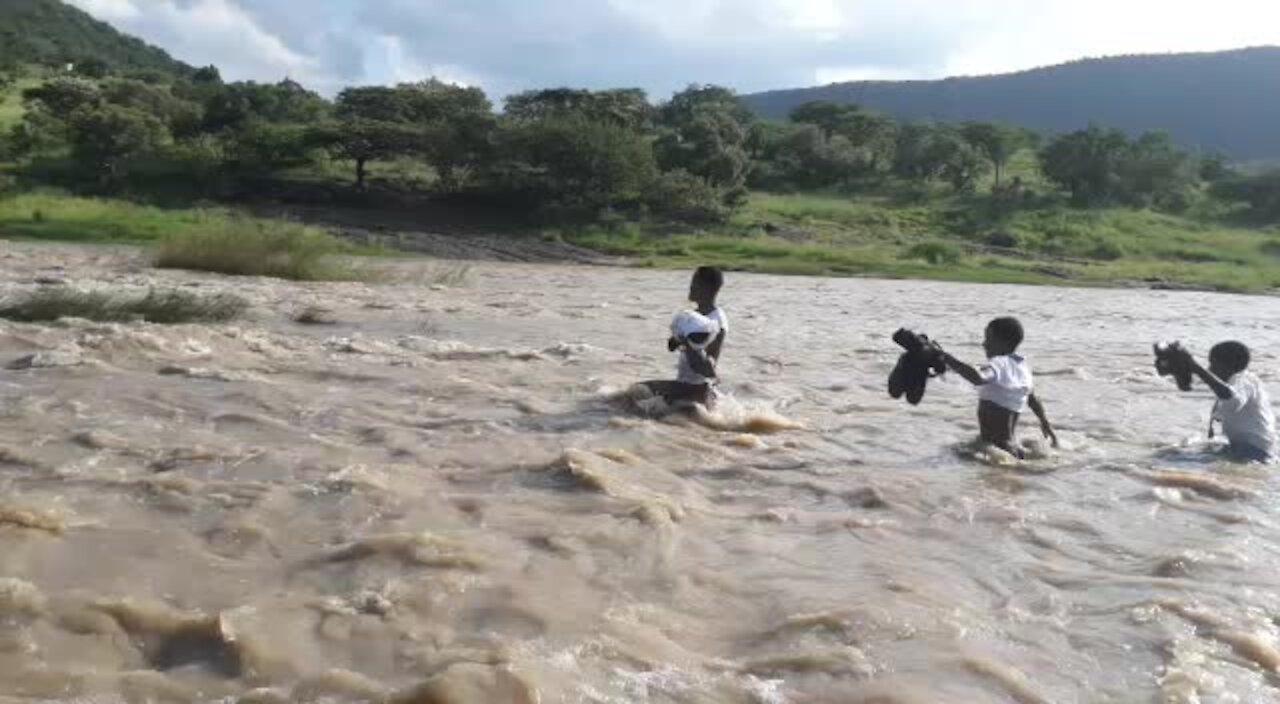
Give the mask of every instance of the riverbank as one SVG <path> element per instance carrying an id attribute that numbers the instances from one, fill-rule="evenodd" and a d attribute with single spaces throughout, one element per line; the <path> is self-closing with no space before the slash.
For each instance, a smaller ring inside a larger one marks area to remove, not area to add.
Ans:
<path id="1" fill-rule="evenodd" d="M 980 201 L 951 198 L 913 205 L 888 198 L 753 194 L 747 206 L 727 224 L 697 230 L 620 222 L 581 228 L 494 228 L 488 231 L 459 226 L 457 210 L 442 218 L 432 211 L 374 211 L 351 208 L 275 205 L 253 207 L 255 225 L 270 229 L 273 222 L 298 220 L 331 231 L 352 243 L 352 253 L 409 253 L 458 260 L 616 264 L 653 268 L 682 268 L 711 262 L 736 271 L 798 275 L 920 279 L 964 282 L 1050 285 L 1147 287 L 1260 293 L 1280 287 L 1280 233 L 1219 224 L 1209 218 L 1181 217 L 1130 209 L 1076 210 L 1063 207 L 999 214 Z M 242 215 L 224 208 L 161 209 L 118 200 L 74 197 L 56 193 L 26 193 L 0 197 L 0 237 L 36 240 L 149 245 L 171 235 Z"/>

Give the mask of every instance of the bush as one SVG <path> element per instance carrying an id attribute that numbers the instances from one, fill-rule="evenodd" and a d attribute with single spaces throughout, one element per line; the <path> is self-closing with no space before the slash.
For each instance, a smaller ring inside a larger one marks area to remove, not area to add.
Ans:
<path id="1" fill-rule="evenodd" d="M 719 191 L 704 179 L 683 170 L 677 170 L 659 176 L 653 182 L 646 194 L 646 201 L 651 213 L 659 217 L 685 223 L 704 224 L 720 223 L 727 219 L 730 209 L 725 204 Z"/>
<path id="2" fill-rule="evenodd" d="M 1125 251 L 1121 245 L 1113 241 L 1097 238 L 1090 245 L 1085 253 L 1088 258 L 1110 261 L 1119 260 L 1125 256 Z"/>
<path id="3" fill-rule="evenodd" d="M 21 322 L 47 322 L 67 318 L 78 318 L 102 322 L 120 322 L 140 320 L 153 323 L 172 324 L 195 322 L 223 322 L 237 317 L 248 308 L 248 303 L 239 297 L 225 294 L 206 296 L 180 291 L 150 291 L 143 296 L 97 291 L 83 291 L 67 288 L 48 288 L 10 297 L 0 302 L 0 318 Z"/>
<path id="4" fill-rule="evenodd" d="M 958 264 L 963 257 L 963 252 L 956 245 L 946 242 L 935 241 L 919 243 L 913 246 L 904 253 L 902 258 L 922 260 L 932 265 L 951 265 Z"/>
<path id="5" fill-rule="evenodd" d="M 246 218 L 232 217 L 222 220 L 209 222 L 184 233 L 170 236 L 160 243 L 156 252 L 155 265 L 160 268 L 177 268 L 233 275 L 264 276 L 303 281 L 354 280 L 361 278 L 355 270 L 334 260 L 335 256 L 347 250 L 345 243 L 324 231 L 294 223 L 257 221 Z"/>

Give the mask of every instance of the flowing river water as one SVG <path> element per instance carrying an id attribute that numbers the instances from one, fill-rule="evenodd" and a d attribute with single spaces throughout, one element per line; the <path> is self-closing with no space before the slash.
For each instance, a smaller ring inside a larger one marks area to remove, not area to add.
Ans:
<path id="1" fill-rule="evenodd" d="M 1219 339 L 1240 338 L 1255 347 L 1257 372 L 1279 392 L 1280 300 L 1203 294 L 730 275 L 721 300 L 733 323 L 720 368 L 731 398 L 701 422 L 643 418 L 613 397 L 632 382 L 671 374 L 665 327 L 687 291 L 688 273 L 606 268 L 481 264 L 446 288 L 439 263 L 399 262 L 394 283 L 302 284 L 149 270 L 136 251 L 4 244 L 0 284 L 9 294 L 53 277 L 78 287 L 236 292 L 254 304 L 245 318 L 225 325 L 0 324 L 0 363 L 29 368 L 0 371 L 0 701 L 155 702 L 690 703 L 1280 702 L 1280 539 L 1276 483 L 1268 469 L 1218 462 L 1202 440 L 1211 400 L 1205 391 L 1183 394 L 1151 370 L 1150 342 L 1176 335 L 1200 352 Z M 1022 316 L 1029 334 L 1024 349 L 1066 447 L 1027 464 L 1003 463 L 968 449 L 976 432 L 974 392 L 955 378 L 935 383 L 918 409 L 888 399 L 884 381 L 898 354 L 888 337 L 901 324 L 927 331 L 959 356 L 976 360 L 984 321 L 1000 313 Z M 327 309 L 333 325 L 300 325 L 291 318 L 308 305 Z"/>

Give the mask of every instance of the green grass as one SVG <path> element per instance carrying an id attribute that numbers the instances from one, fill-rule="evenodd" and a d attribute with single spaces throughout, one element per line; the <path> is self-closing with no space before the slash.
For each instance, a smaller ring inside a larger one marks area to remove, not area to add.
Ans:
<path id="1" fill-rule="evenodd" d="M 6 133 L 15 125 L 21 121 L 25 111 L 22 101 L 22 92 L 28 89 L 36 87 L 42 82 L 41 78 L 24 76 L 15 80 L 2 91 L 0 91 L 0 132 Z"/>
<path id="2" fill-rule="evenodd" d="M 42 289 L 12 296 L 0 301 L 0 318 L 21 322 L 47 322 L 67 318 L 77 318 L 103 322 L 119 322 L 139 320 L 162 324 L 173 324 L 195 322 L 223 322 L 241 315 L 248 307 L 248 303 L 239 297 L 224 294 L 204 296 L 182 291 L 151 291 L 141 296 L 103 291 L 84 291 L 60 287 Z"/>
<path id="3" fill-rule="evenodd" d="M 608 254 L 629 257 L 641 265 L 664 267 L 714 263 L 740 270 L 793 274 L 904 277 L 982 282 L 1099 285 L 1127 282 L 1174 282 L 1241 291 L 1258 291 L 1280 287 L 1280 233 L 1224 225 L 1210 216 L 1177 216 L 1132 209 L 1080 210 L 1037 200 L 1034 209 L 999 209 L 988 198 L 956 195 L 938 189 L 921 202 L 884 195 L 753 194 L 747 206 L 727 225 L 696 233 L 650 230 L 634 224 L 610 228 L 590 228 L 556 235 L 576 244 Z"/>
<path id="4" fill-rule="evenodd" d="M 111 244 L 144 244 L 154 242 L 172 233 L 185 232 L 212 222 L 225 221 L 229 216 L 225 211 L 196 209 L 168 210 L 119 200 L 75 197 L 56 192 L 39 192 L 0 196 L 0 236 L 20 239 Z"/>
<path id="5" fill-rule="evenodd" d="M 299 280 L 353 280 L 368 278 L 373 273 L 348 262 L 344 255 L 383 255 L 387 253 L 378 246 L 355 247 L 321 229 L 283 220 L 254 218 L 219 209 L 163 209 L 120 200 L 76 197 L 54 192 L 14 194 L 0 198 L 0 237 L 100 244 L 136 244 L 153 247 L 157 267 L 178 268 L 227 274 L 265 276 Z"/>
<path id="6" fill-rule="evenodd" d="M 343 241 L 320 229 L 289 222 L 255 220 L 250 218 L 230 216 L 220 220 L 207 222 L 190 230 L 165 237 L 156 248 L 156 267 L 185 269 L 232 275 L 264 276 L 303 281 L 357 280 L 365 277 L 363 273 L 338 258 L 349 249 Z"/>

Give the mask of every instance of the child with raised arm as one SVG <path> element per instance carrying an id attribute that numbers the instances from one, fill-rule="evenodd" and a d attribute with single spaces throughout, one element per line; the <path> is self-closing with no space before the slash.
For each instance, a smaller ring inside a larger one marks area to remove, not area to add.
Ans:
<path id="1" fill-rule="evenodd" d="M 978 388 L 980 400 L 978 411 L 981 439 L 1019 458 L 1024 458 L 1024 453 L 1017 441 L 1017 424 L 1022 413 L 1029 408 L 1039 420 L 1042 432 L 1054 447 L 1058 447 L 1058 439 L 1042 404 L 1034 392 L 1032 371 L 1026 361 L 1017 351 L 1023 342 L 1024 332 L 1021 323 L 1016 318 L 1002 317 L 991 321 L 986 328 L 983 347 L 988 359 L 987 363 L 979 368 L 975 368 L 944 352 L 947 367 Z"/>
<path id="2" fill-rule="evenodd" d="M 1251 360 L 1251 353 L 1248 347 L 1240 342 L 1228 341 L 1215 346 L 1210 350 L 1208 370 L 1200 365 L 1189 352 L 1180 349 L 1193 373 L 1211 388 L 1217 397 L 1211 419 L 1210 437 L 1212 437 L 1212 422 L 1220 422 L 1229 443 L 1229 452 L 1238 459 L 1268 463 L 1274 462 L 1278 457 L 1274 414 L 1268 392 L 1259 378 L 1248 370 Z"/>

